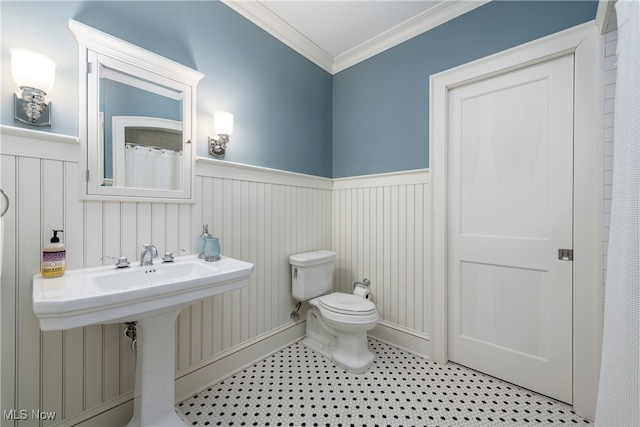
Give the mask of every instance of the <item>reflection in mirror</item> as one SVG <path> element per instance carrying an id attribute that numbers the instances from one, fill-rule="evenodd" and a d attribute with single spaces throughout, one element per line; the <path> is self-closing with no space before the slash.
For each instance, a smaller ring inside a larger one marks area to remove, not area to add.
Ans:
<path id="1" fill-rule="evenodd" d="M 114 116 L 112 120 L 113 138 L 113 177 L 112 186 L 119 187 L 142 188 L 165 190 L 178 190 L 182 188 L 183 155 L 182 142 L 182 123 L 177 121 L 148 117 Z M 111 180 L 105 178 L 105 185 L 109 185 Z"/>
<path id="2" fill-rule="evenodd" d="M 110 68 L 101 64 L 100 77 L 99 110 L 103 132 L 101 136 L 103 159 L 103 186 L 141 188 L 165 190 L 182 190 L 182 94 L 177 91 Z"/>

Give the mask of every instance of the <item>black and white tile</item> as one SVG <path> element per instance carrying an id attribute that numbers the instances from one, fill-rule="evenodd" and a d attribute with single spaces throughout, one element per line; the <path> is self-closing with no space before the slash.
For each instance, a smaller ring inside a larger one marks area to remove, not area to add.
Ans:
<path id="1" fill-rule="evenodd" d="M 376 357 L 372 368 L 363 374 L 355 375 L 344 371 L 298 342 L 265 359 L 177 405 L 177 410 L 190 425 L 199 426 L 459 426 L 514 426 L 537 425 L 553 426 L 593 424 L 574 414 L 570 406 L 455 364 L 439 365 L 370 338 L 369 344 Z"/>

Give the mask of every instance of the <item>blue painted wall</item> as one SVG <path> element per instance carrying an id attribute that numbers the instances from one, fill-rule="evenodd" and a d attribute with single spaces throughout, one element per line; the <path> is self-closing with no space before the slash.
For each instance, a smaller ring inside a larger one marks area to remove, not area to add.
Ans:
<path id="1" fill-rule="evenodd" d="M 1 26 L 1 63 L 0 122 L 4 125 L 29 127 L 13 121 L 12 92 L 17 91 L 11 75 L 9 48 L 22 47 L 46 54 L 57 63 L 56 83 L 48 97 L 52 100 L 53 126 L 41 130 L 70 135 L 78 135 L 78 76 L 77 43 L 67 24 L 71 18 L 203 72 L 205 76 L 197 88 L 197 155 L 207 156 L 207 136 L 213 134 L 213 111 L 226 110 L 234 113 L 234 130 L 225 160 L 327 177 L 331 177 L 332 76 L 218 1 L 79 1 L 4 1 L 0 2 Z"/>
<path id="2" fill-rule="evenodd" d="M 494 1 L 470 12 L 335 75 L 333 81 L 333 178 L 425 168 L 429 166 L 428 152 L 429 82 L 430 75 L 594 19 L 598 1 Z"/>
<path id="3" fill-rule="evenodd" d="M 594 19 L 598 1 L 494 1 L 350 68 L 333 77 L 224 5 L 215 1 L 178 2 L 174 1 L 87 1 L 81 2 L 51 1 L 31 2 L 2 0 L 0 4 L 1 20 L 1 63 L 0 124 L 22 126 L 13 120 L 12 92 L 16 90 L 10 72 L 10 47 L 24 47 L 48 54 L 58 65 L 55 85 L 50 97 L 53 101 L 53 126 L 48 131 L 77 136 L 78 116 L 77 43 L 68 28 L 68 19 L 72 18 L 203 72 L 205 76 L 197 88 L 197 155 L 207 156 L 207 136 L 213 133 L 213 111 L 226 110 L 234 113 L 235 128 L 225 160 L 328 177 L 341 177 L 415 169 L 428 167 L 428 123 L 429 75 Z M 24 16 L 30 16 L 26 26 Z"/>

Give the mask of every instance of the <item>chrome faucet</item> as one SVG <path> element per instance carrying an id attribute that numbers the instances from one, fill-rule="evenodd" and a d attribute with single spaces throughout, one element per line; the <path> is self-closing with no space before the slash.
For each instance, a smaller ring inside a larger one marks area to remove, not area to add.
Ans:
<path id="1" fill-rule="evenodd" d="M 153 258 L 158 258 L 158 253 L 157 249 L 154 245 L 150 244 L 144 244 L 143 247 L 144 249 L 140 256 L 140 266 L 148 266 L 153 265 Z"/>

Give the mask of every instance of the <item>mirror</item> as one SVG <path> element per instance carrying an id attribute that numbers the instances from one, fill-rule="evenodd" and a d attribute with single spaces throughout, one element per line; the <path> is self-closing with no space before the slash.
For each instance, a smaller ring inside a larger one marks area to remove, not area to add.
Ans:
<path id="1" fill-rule="evenodd" d="M 78 41 L 80 50 L 80 106 L 86 105 L 86 118 L 81 117 L 80 139 L 85 152 L 83 175 L 86 186 L 85 199 L 149 200 L 187 202 L 192 202 L 192 174 L 194 166 L 195 147 L 191 143 L 194 139 L 195 86 L 204 75 L 199 72 L 70 19 L 69 26 Z"/>
<path id="2" fill-rule="evenodd" d="M 181 191 L 183 182 L 181 174 L 175 172 L 182 171 L 183 148 L 182 139 L 182 101 L 180 92 L 148 83 L 133 76 L 126 75 L 100 64 L 99 77 L 99 116 L 102 129 L 99 150 L 103 155 L 103 186 L 158 189 Z"/>

